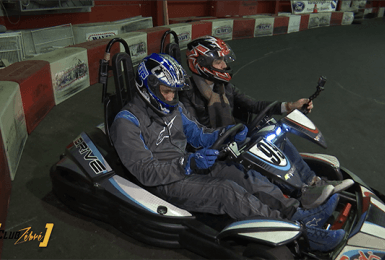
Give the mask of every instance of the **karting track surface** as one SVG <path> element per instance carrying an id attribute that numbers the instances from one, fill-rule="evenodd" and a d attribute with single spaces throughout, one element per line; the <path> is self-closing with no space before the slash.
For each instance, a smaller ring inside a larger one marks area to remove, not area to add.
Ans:
<path id="1" fill-rule="evenodd" d="M 385 20 L 378 18 L 373 20 L 366 20 L 360 25 L 324 27 L 286 35 L 228 41 L 236 54 L 237 60 L 231 64 L 234 74 L 232 82 L 243 91 L 259 100 L 295 101 L 303 97 L 308 97 L 314 93 L 318 77 L 322 75 L 328 78 L 325 89 L 314 102 L 315 108 L 308 117 L 315 123 L 325 136 L 328 146 L 326 150 L 291 134 L 291 139 L 300 152 L 319 152 L 336 156 L 342 165 L 357 174 L 365 183 L 385 193 L 385 180 L 383 155 L 385 123 L 382 116 L 385 109 L 385 33 Z M 59 202 L 52 193 L 49 172 L 50 167 L 56 162 L 66 146 L 83 131 L 88 131 L 103 121 L 103 107 L 101 101 L 101 84 L 96 84 L 84 90 L 70 99 L 54 107 L 28 138 L 12 188 L 11 200 L 5 230 L 11 232 L 30 227 L 33 233 L 45 232 L 45 223 L 55 223 L 47 248 L 40 248 L 37 240 L 15 245 L 15 240 L 8 239 L 4 240 L 2 259 L 176 259 L 197 259 L 201 257 L 184 250 L 169 250 L 145 245 L 122 233 L 118 230 L 104 223 L 75 213 Z"/>

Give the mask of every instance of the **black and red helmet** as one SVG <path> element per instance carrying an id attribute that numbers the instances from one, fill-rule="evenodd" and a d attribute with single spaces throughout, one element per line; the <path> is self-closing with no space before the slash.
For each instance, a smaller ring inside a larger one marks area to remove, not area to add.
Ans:
<path id="1" fill-rule="evenodd" d="M 222 82 L 230 82 L 232 75 L 232 69 L 228 66 L 223 70 L 217 69 L 212 66 L 214 60 L 219 59 L 223 59 L 227 64 L 235 60 L 236 58 L 234 53 L 228 44 L 227 44 L 222 40 L 216 37 L 212 36 L 204 36 L 196 39 L 190 42 L 187 46 L 186 56 L 189 69 L 191 70 L 191 72 L 211 81 Z"/>

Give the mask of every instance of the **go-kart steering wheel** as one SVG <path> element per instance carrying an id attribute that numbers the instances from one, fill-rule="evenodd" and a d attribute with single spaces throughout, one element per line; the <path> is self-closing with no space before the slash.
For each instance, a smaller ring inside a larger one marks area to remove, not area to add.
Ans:
<path id="1" fill-rule="evenodd" d="M 272 116 L 271 115 L 271 111 L 274 106 L 278 103 L 278 101 L 274 101 L 264 108 L 253 120 L 248 126 L 249 132 L 248 131 L 248 136 L 252 133 L 252 129 L 253 131 L 260 123 L 266 115 Z"/>
<path id="2" fill-rule="evenodd" d="M 237 133 L 244 125 L 241 123 L 239 123 L 226 130 L 223 135 L 219 137 L 211 147 L 210 149 L 216 150 L 220 150 L 219 149 L 224 142 L 225 142 L 228 137 L 232 135 Z"/>

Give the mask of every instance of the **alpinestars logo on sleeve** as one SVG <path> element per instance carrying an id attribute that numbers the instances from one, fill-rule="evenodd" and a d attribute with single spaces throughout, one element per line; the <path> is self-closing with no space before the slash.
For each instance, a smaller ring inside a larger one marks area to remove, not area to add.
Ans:
<path id="1" fill-rule="evenodd" d="M 174 119 L 175 121 L 176 116 L 175 115 L 173 119 L 172 117 L 172 120 L 168 123 L 166 123 L 166 125 L 160 133 L 159 132 L 158 138 L 156 144 L 157 145 L 161 144 L 165 138 L 169 138 L 169 135 L 166 134 L 170 133 L 171 135 L 171 129 L 173 125 Z M 167 133 L 166 131 L 166 126 L 168 129 Z"/>

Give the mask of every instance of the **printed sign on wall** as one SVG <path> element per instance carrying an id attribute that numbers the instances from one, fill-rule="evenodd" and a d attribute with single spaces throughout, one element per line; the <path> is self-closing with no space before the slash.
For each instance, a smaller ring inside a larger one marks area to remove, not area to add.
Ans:
<path id="1" fill-rule="evenodd" d="M 3 143 L 9 170 L 10 170 L 11 179 L 13 181 L 17 170 L 26 141 L 28 136 L 24 112 L 19 85 L 18 83 L 9 81 L 0 81 L 0 122 L 1 136 Z"/>
<path id="2" fill-rule="evenodd" d="M 219 38 L 223 40 L 232 40 L 233 34 L 233 19 L 219 19 L 215 20 L 206 20 L 212 22 L 212 36 L 218 37 Z"/>
<path id="3" fill-rule="evenodd" d="M 143 58 L 147 56 L 147 33 L 143 32 L 130 32 L 128 33 L 120 34 L 119 37 L 126 41 L 129 47 L 131 59 L 133 64 L 134 65 L 138 64 Z M 120 44 L 120 50 L 121 52 L 125 52 L 125 50 L 123 44 Z"/>
<path id="4" fill-rule="evenodd" d="M 166 27 L 170 28 L 173 31 L 177 34 L 179 42 L 179 46 L 181 50 L 186 49 L 187 47 L 188 42 L 192 41 L 191 40 L 192 34 L 192 25 L 190 24 L 184 23 L 181 23 L 177 24 L 167 25 Z M 174 41 L 173 37 L 171 34 L 170 36 L 173 43 Z"/>
<path id="5" fill-rule="evenodd" d="M 256 18 L 255 23 L 254 37 L 268 36 L 272 36 L 273 35 L 274 27 L 274 17 L 259 17 L 261 18 Z"/>
<path id="6" fill-rule="evenodd" d="M 50 64 L 52 83 L 56 105 L 60 103 L 86 88 L 90 85 L 87 51 L 85 48 L 75 47 L 70 47 L 68 48 L 63 48 L 31 58 L 31 60 L 41 60 L 48 61 Z"/>
<path id="7" fill-rule="evenodd" d="M 341 2 L 340 11 L 346 11 L 350 9 L 351 7 L 351 1 L 345 0 Z"/>
<path id="8" fill-rule="evenodd" d="M 319 12 L 332 12 L 336 10 L 337 4 L 337 0 L 331 0 L 333 1 L 328 0 L 330 1 L 291 1 L 292 13 L 295 14 L 313 13 L 316 5 L 318 13 Z"/>
<path id="9" fill-rule="evenodd" d="M 332 13 L 313 13 L 311 14 L 310 14 L 308 27 L 309 29 L 319 27 L 326 26 L 330 26 L 331 14 Z"/>
<path id="10" fill-rule="evenodd" d="M 301 16 L 299 15 L 293 15 L 289 16 L 288 33 L 297 32 L 298 32 L 300 28 Z"/>
<path id="11" fill-rule="evenodd" d="M 365 8 L 366 4 L 367 1 L 365 0 L 353 0 L 351 4 L 351 6 L 355 8 L 355 9 L 364 8 Z"/>
<path id="12" fill-rule="evenodd" d="M 86 41 L 90 41 L 94 40 L 103 39 L 111 36 L 115 36 L 118 35 L 118 31 L 116 30 L 112 31 L 109 31 L 93 33 L 87 33 L 86 36 Z"/>
<path id="13" fill-rule="evenodd" d="M 343 17 L 341 23 L 341 25 L 348 25 L 352 24 L 352 23 L 354 19 L 354 13 L 352 12 L 344 12 Z"/>

